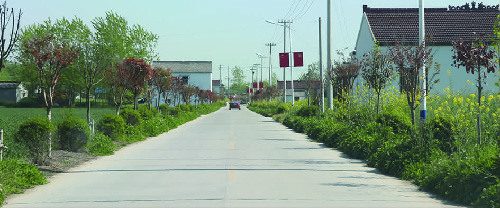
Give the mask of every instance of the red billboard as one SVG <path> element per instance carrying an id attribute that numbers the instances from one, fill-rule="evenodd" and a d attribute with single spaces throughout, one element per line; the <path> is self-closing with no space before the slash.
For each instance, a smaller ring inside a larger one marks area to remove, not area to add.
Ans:
<path id="1" fill-rule="evenodd" d="M 291 66 L 289 64 L 289 53 L 279 53 L 280 68 L 281 67 L 287 67 Z"/>
<path id="2" fill-rule="evenodd" d="M 295 52 L 293 53 L 294 59 L 294 67 L 302 67 L 303 65 L 303 52 Z"/>

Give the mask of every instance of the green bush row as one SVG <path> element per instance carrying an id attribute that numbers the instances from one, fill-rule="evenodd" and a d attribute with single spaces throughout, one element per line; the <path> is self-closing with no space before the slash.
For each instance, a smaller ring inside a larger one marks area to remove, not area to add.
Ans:
<path id="1" fill-rule="evenodd" d="M 337 148 L 351 157 L 365 160 L 368 165 L 376 168 L 384 173 L 408 180 L 441 197 L 451 201 L 469 206 L 482 207 L 499 207 L 499 186 L 500 170 L 498 149 L 498 144 L 486 145 L 466 145 L 457 140 L 456 133 L 452 129 L 453 124 L 448 120 L 441 117 L 428 120 L 425 126 L 426 132 L 413 126 L 409 118 L 402 111 L 384 112 L 378 115 L 369 110 L 363 109 L 353 109 L 349 111 L 341 108 L 323 113 L 320 117 L 315 116 L 317 107 L 312 107 L 297 105 L 284 113 L 278 114 L 276 109 L 284 104 L 263 102 L 265 103 L 252 103 L 250 109 L 263 115 L 276 117 L 281 119 L 283 124 L 299 133 L 306 133 L 309 138 L 323 143 L 327 146 Z"/>
<path id="2" fill-rule="evenodd" d="M 25 157 L 35 164 L 40 164 L 44 162 L 47 157 L 48 149 L 48 139 L 50 135 L 53 138 L 52 143 L 54 149 L 60 149 L 72 151 L 85 151 L 90 154 L 99 156 L 113 154 L 117 148 L 115 143 L 130 143 L 146 139 L 148 137 L 153 137 L 170 130 L 189 121 L 196 119 L 201 115 L 213 112 L 225 105 L 223 101 L 218 103 L 199 105 L 198 108 L 190 106 L 172 108 L 168 108 L 160 113 L 155 109 L 150 110 L 144 107 L 136 111 L 129 109 L 124 109 L 119 116 L 111 114 L 107 114 L 100 119 L 96 126 L 97 130 L 94 135 L 91 135 L 87 122 L 70 114 L 66 115 L 61 121 L 54 125 L 45 118 L 39 117 L 34 117 L 23 122 L 15 136 L 15 148 L 22 149 L 17 151 L 20 154 L 19 159 L 9 159 L 0 163 L 0 207 L 6 195 L 14 193 L 21 193 L 23 189 L 29 188 L 35 185 L 46 183 L 45 178 L 34 165 L 22 161 Z M 180 110 L 174 116 L 170 115 L 172 109 Z"/>

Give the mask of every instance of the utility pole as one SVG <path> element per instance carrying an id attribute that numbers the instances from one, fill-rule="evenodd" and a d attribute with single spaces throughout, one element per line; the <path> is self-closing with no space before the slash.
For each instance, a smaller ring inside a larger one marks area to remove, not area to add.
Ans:
<path id="1" fill-rule="evenodd" d="M 227 86 L 228 90 L 228 99 L 230 96 L 230 73 L 229 66 L 227 67 L 228 71 L 228 88 Z"/>
<path id="2" fill-rule="evenodd" d="M 261 65 L 260 63 L 261 69 L 261 77 L 260 82 L 264 83 L 263 82 L 263 73 L 264 75 L 263 70 L 263 58 L 268 58 L 264 56 L 263 56 L 259 54 L 260 55 L 258 55 L 261 60 Z M 260 88 L 260 85 L 259 86 Z"/>
<path id="3" fill-rule="evenodd" d="M 331 0 L 328 0 L 327 7 L 327 73 L 331 70 L 332 70 L 331 47 L 331 9 L 332 5 Z M 327 86 L 328 108 L 333 110 L 333 88 L 330 74 L 327 74 Z"/>
<path id="4" fill-rule="evenodd" d="M 292 22 L 292 20 L 279 20 L 278 23 L 283 23 L 284 31 L 284 53 L 286 53 L 286 31 L 287 23 L 291 24 Z M 285 66 L 283 76 L 284 84 L 283 88 L 284 94 L 284 102 L 286 102 L 286 68 Z M 290 41 L 290 50 L 289 59 L 291 55 L 291 39 Z M 293 104 L 293 99 L 294 101 L 293 94 L 292 93 L 292 106 Z M 292 70 L 292 65 L 291 61 L 289 63 Z M 292 90 L 293 88 L 293 82 L 292 84 Z M 292 83 L 293 81 L 293 77 L 292 78 Z M 293 75 L 293 73 L 291 74 Z M 293 93 L 293 89 L 292 92 Z M 290 29 L 290 26 L 289 27 Z"/>
<path id="5" fill-rule="evenodd" d="M 222 72 L 222 66 L 221 64 L 219 70 L 220 74 L 220 78 L 219 89 L 219 94 L 220 92 L 221 94 L 222 88 L 221 86 L 223 82 L 222 75 L 221 70 Z"/>
<path id="6" fill-rule="evenodd" d="M 426 95 L 427 97 L 426 75 L 425 70 L 426 72 L 425 64 L 425 60 L 424 58 L 422 65 L 422 97 L 420 113 L 420 117 L 422 122 L 424 122 L 427 117 L 426 110 Z M 419 29 L 420 27 L 419 34 L 419 43 L 423 45 L 425 51 L 425 25 L 424 14 L 425 16 L 424 7 L 424 0 L 420 0 L 419 9 Z"/>
<path id="7" fill-rule="evenodd" d="M 320 104 L 321 108 L 320 107 L 320 112 L 324 112 L 325 109 L 324 104 L 324 91 L 323 72 L 322 53 L 322 32 L 321 17 L 319 17 L 319 66 L 320 70 L 321 96 Z"/>
<path id="8" fill-rule="evenodd" d="M 272 65 L 271 61 L 272 51 L 272 47 L 277 45 L 275 44 L 277 43 L 267 43 L 266 46 L 269 46 L 269 82 L 268 86 L 271 86 L 272 84 Z"/>

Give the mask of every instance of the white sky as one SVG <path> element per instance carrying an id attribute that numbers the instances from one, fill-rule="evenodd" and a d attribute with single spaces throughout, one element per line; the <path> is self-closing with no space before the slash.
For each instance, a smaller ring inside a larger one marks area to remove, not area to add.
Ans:
<path id="1" fill-rule="evenodd" d="M 296 78 L 306 71 L 308 64 L 319 61 L 318 36 L 318 17 L 322 18 L 324 66 L 326 63 L 326 32 L 327 0 L 134 0 L 7 0 L 7 6 L 16 9 L 22 8 L 22 26 L 43 22 L 49 18 L 53 20 L 65 17 L 69 19 L 77 16 L 90 26 L 92 18 L 105 16 L 105 11 L 113 11 L 124 17 L 131 24 L 139 24 L 160 37 L 157 49 L 161 60 L 170 61 L 213 61 L 213 79 L 219 79 L 219 65 L 223 66 L 222 78 L 227 80 L 227 67 L 239 66 L 245 70 L 248 81 L 251 77 L 250 66 L 261 62 L 256 53 L 268 56 L 269 48 L 264 45 L 270 42 L 278 44 L 273 49 L 272 61 L 273 71 L 278 75 L 278 79 L 282 79 L 282 69 L 278 68 L 278 53 L 283 51 L 283 27 L 264 22 L 266 20 L 277 21 L 283 19 L 293 20 L 292 29 L 292 51 L 304 51 L 304 68 L 294 68 L 294 77 Z M 348 48 L 347 52 L 353 51 L 355 45 L 362 16 L 362 8 L 364 4 L 374 8 L 418 8 L 420 0 L 332 0 L 333 4 L 332 24 L 333 34 L 332 59 L 338 59 L 334 50 Z M 424 2 L 426 8 L 443 7 L 450 5 L 462 5 L 469 1 L 445 0 L 428 0 Z M 499 0 L 480 0 L 487 5 L 499 4 Z M 264 78 L 267 74 L 268 59 L 264 59 Z M 288 80 L 291 75 L 287 74 Z"/>

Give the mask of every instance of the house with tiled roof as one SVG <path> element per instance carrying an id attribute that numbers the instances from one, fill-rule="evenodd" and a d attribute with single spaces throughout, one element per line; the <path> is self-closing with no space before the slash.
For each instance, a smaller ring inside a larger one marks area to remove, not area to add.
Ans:
<path id="1" fill-rule="evenodd" d="M 170 69 L 172 72 L 172 76 L 177 77 L 183 80 L 185 84 L 197 87 L 201 90 L 212 90 L 212 61 L 153 61 L 152 68 L 159 67 L 166 69 Z M 160 105 L 162 104 L 169 103 L 172 105 L 173 98 L 166 98 L 166 100 L 162 98 L 160 101 Z M 195 101 L 193 97 L 190 104 L 195 105 Z M 155 97 L 153 100 L 157 100 Z M 181 102 L 180 104 L 185 104 Z"/>
<path id="2" fill-rule="evenodd" d="M 17 102 L 18 102 L 23 98 L 28 96 L 28 91 L 24 88 L 22 84 L 18 82 L 8 81 L 0 81 L 0 101 Z"/>
<path id="3" fill-rule="evenodd" d="M 462 68 L 458 69 L 452 65 L 453 61 L 452 58 L 453 54 L 452 43 L 461 39 L 465 41 L 471 41 L 477 39 L 481 39 L 485 41 L 490 41 L 490 37 L 493 33 L 493 26 L 499 14 L 498 5 L 492 6 L 488 6 L 474 3 L 461 6 L 449 6 L 446 8 L 427 8 L 424 10 L 425 16 L 426 46 L 431 47 L 435 63 L 439 63 L 440 69 L 440 74 L 435 78 L 441 80 L 433 86 L 431 93 L 439 93 L 448 87 L 455 90 L 474 92 L 476 88 L 472 83 L 474 84 L 476 76 L 469 74 Z M 407 45 L 418 45 L 419 35 L 419 8 L 371 8 L 364 4 L 363 9 L 363 15 L 359 31 L 354 54 L 357 60 L 361 60 L 364 54 L 369 53 L 376 40 L 378 41 L 382 51 L 386 52 L 398 42 Z M 499 78 L 494 76 L 494 74 L 490 74 L 485 87 L 487 91 L 498 89 L 492 84 Z M 361 85 L 359 79 L 356 84 Z M 470 80 L 469 85 L 467 80 Z"/>
<path id="4" fill-rule="evenodd" d="M 304 99 L 307 99 L 307 92 L 308 88 L 312 90 L 316 90 L 318 91 L 320 90 L 321 82 L 319 81 L 313 81 L 309 82 L 302 80 L 294 80 L 293 83 L 294 100 L 296 101 Z M 286 81 L 286 89 L 287 99 L 286 97 L 287 102 L 291 102 L 292 98 L 292 82 L 290 81 Z M 283 90 L 283 83 L 285 82 L 277 80 L 277 89 L 282 90 Z"/>

